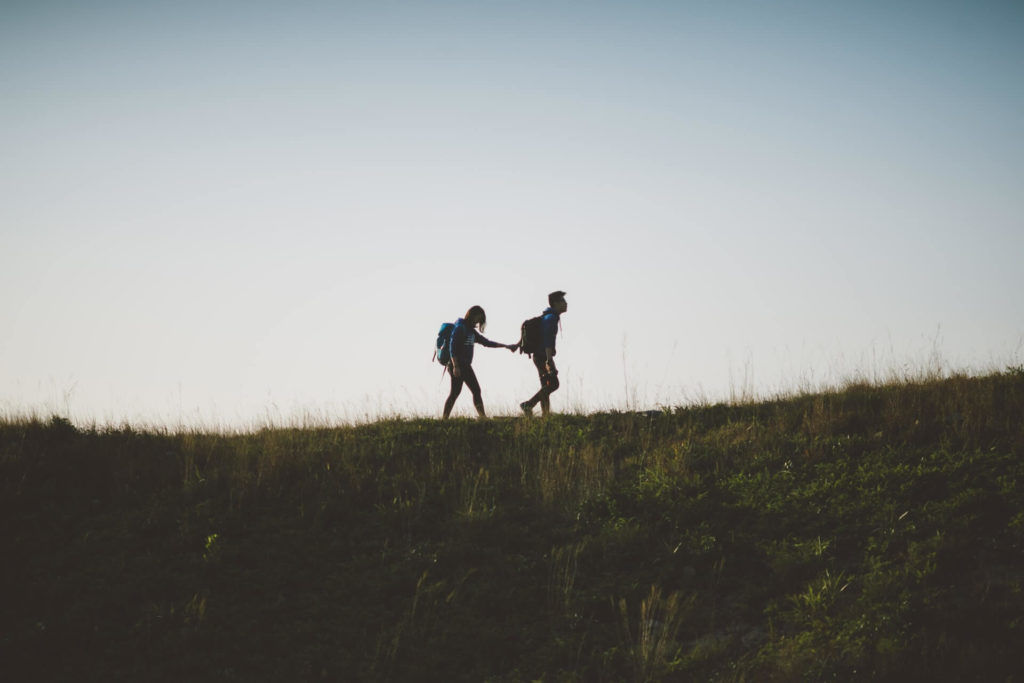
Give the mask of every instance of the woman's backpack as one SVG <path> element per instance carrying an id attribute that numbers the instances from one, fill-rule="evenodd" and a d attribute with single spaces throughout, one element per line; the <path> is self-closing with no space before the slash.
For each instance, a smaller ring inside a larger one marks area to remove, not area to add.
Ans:
<path id="1" fill-rule="evenodd" d="M 450 338 L 455 326 L 451 323 L 447 323 L 442 324 L 437 335 L 434 357 L 440 364 L 446 366 L 451 362 L 450 345 Z"/>

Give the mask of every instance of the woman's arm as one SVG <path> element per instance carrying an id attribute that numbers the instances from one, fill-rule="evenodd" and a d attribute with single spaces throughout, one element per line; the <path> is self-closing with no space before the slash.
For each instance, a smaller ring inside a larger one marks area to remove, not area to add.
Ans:
<path id="1" fill-rule="evenodd" d="M 449 339 L 449 349 L 454 377 L 458 377 L 460 373 L 461 360 L 464 353 L 466 329 L 460 325 L 456 325 Z"/>
<path id="2" fill-rule="evenodd" d="M 490 348 L 499 348 L 514 349 L 515 345 L 504 344 L 495 342 L 488 339 L 478 332 L 476 334 L 475 342 Z"/>

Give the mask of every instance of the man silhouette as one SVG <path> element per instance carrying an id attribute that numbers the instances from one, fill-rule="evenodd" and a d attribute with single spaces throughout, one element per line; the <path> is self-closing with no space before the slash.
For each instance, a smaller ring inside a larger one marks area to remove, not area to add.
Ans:
<path id="1" fill-rule="evenodd" d="M 543 415 L 547 416 L 550 411 L 550 394 L 559 389 L 558 371 L 554 362 L 556 351 L 556 338 L 560 321 L 560 315 L 567 312 L 566 291 L 555 291 L 548 295 L 549 307 L 545 310 L 541 319 L 541 333 L 542 345 L 540 350 L 532 354 L 532 359 L 540 377 L 541 388 L 534 396 L 519 405 L 526 416 L 531 416 L 533 407 L 540 403 Z"/>

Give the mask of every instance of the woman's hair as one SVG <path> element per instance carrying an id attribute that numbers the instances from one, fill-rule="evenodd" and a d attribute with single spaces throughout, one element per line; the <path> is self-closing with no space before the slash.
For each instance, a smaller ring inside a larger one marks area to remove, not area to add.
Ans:
<path id="1" fill-rule="evenodd" d="M 473 305 L 466 313 L 464 317 L 467 321 L 474 315 L 479 318 L 479 331 L 484 332 L 486 325 L 486 314 L 483 308 L 478 305 Z"/>

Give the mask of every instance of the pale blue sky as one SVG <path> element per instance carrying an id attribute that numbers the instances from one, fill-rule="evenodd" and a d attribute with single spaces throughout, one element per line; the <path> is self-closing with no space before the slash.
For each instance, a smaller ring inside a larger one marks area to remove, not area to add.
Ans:
<path id="1" fill-rule="evenodd" d="M 514 342 L 521 320 L 540 312 L 551 289 L 569 291 L 559 356 L 564 388 L 554 399 L 556 410 L 640 407 L 781 391 L 926 365 L 937 352 L 946 368 L 979 371 L 1024 362 L 1024 4 L 1012 2 L 128 2 L 60 3 L 43 0 L 0 4 L 0 412 L 59 411 L 83 421 L 250 425 L 269 419 L 359 419 L 384 413 L 438 415 L 448 387 L 429 355 L 437 327 L 478 303 L 489 311 L 489 338 Z M 481 347 L 475 363 L 491 412 L 508 413 L 534 390 L 535 374 L 527 358 Z M 467 394 L 456 412 L 473 412 Z"/>

